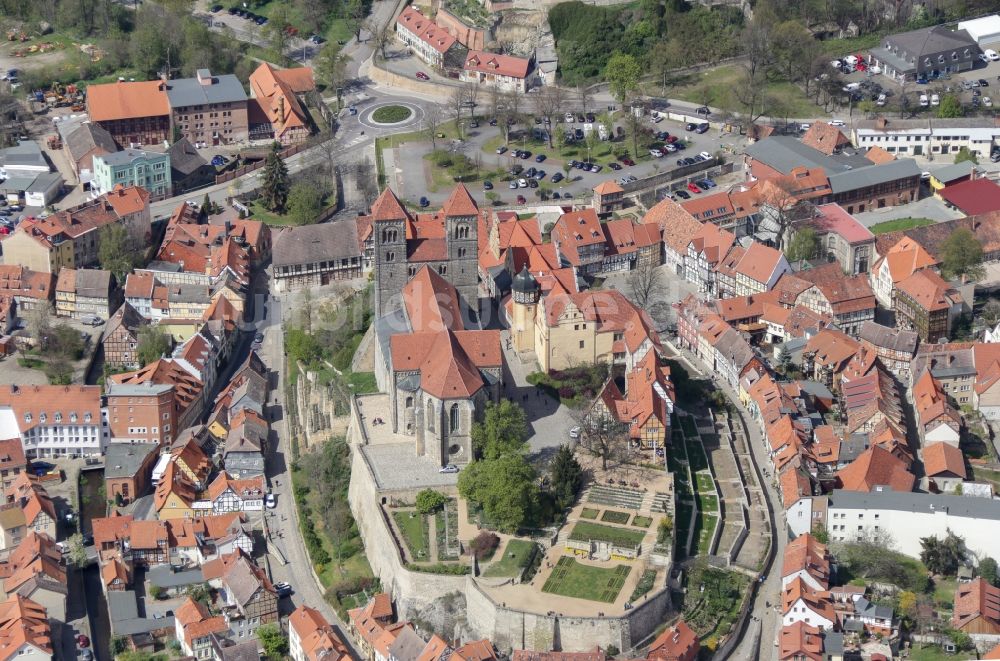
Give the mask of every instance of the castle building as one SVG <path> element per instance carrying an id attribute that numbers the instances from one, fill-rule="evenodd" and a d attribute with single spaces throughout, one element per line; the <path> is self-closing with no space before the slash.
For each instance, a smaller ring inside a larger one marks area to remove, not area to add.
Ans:
<path id="1" fill-rule="evenodd" d="M 377 319 L 402 307 L 401 293 L 405 285 L 425 265 L 457 289 L 463 309 L 467 309 L 471 320 L 478 319 L 478 223 L 480 211 L 465 186 L 459 183 L 438 213 L 412 214 L 405 209 L 391 189 L 386 189 L 372 205 L 371 216 L 375 246 L 375 277 L 374 310 Z"/>

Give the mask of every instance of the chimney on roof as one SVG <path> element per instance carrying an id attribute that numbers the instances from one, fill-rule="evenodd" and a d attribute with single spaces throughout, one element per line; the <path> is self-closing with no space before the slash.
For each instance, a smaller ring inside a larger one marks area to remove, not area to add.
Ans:
<path id="1" fill-rule="evenodd" d="M 196 73 L 196 77 L 200 85 L 209 86 L 213 84 L 213 79 L 209 69 L 198 69 Z"/>

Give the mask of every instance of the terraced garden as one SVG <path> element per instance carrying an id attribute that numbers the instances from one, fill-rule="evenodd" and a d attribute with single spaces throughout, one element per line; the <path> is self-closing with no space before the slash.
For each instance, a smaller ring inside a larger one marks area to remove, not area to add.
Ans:
<path id="1" fill-rule="evenodd" d="M 524 569 L 530 565 L 535 555 L 538 551 L 536 543 L 519 539 L 510 539 L 504 548 L 502 557 L 488 566 L 483 573 L 483 577 L 498 578 L 519 576 Z"/>
<path id="2" fill-rule="evenodd" d="M 568 539 L 575 541 L 600 541 L 622 546 L 628 546 L 633 547 L 641 543 L 646 533 L 641 531 L 604 525 L 585 521 L 577 521 Z"/>
<path id="3" fill-rule="evenodd" d="M 418 561 L 428 560 L 428 541 L 429 535 L 427 518 L 412 511 L 394 511 L 392 515 L 413 560 Z"/>

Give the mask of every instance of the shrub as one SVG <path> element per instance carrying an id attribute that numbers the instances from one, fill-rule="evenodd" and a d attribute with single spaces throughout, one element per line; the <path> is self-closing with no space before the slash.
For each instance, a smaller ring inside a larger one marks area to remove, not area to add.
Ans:
<path id="1" fill-rule="evenodd" d="M 417 511 L 423 514 L 430 514 L 435 512 L 442 508 L 448 500 L 446 496 L 438 492 L 431 489 L 424 489 L 417 494 L 415 503 Z"/>
<path id="2" fill-rule="evenodd" d="M 472 571 L 468 565 L 460 564 L 447 564 L 439 563 L 434 565 L 416 564 L 407 564 L 407 569 L 423 573 L 439 574 L 444 575 L 463 575 L 468 574 Z"/>
<path id="3" fill-rule="evenodd" d="M 165 590 L 161 586 L 155 585 L 151 585 L 149 589 L 149 594 L 153 599 L 158 600 L 165 596 Z"/>
<path id="4" fill-rule="evenodd" d="M 477 560 L 481 561 L 493 556 L 499 543 L 500 539 L 497 535 L 488 531 L 482 531 L 479 535 L 470 542 L 470 550 Z"/>

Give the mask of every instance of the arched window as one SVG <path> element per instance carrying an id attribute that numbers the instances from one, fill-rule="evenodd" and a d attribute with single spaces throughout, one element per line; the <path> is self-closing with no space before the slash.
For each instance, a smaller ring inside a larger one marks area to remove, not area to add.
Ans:
<path id="1" fill-rule="evenodd" d="M 393 262 L 394 260 L 395 255 L 394 251 L 388 251 L 384 254 L 386 255 L 385 260 L 388 262 Z"/>
<path id="2" fill-rule="evenodd" d="M 454 238 L 459 239 L 467 239 L 469 235 L 469 229 L 468 225 L 457 225 L 454 232 Z"/>
<path id="3" fill-rule="evenodd" d="M 412 396 L 408 396 L 405 401 L 405 407 L 408 408 L 412 407 L 414 403 L 414 399 Z"/>
<path id="4" fill-rule="evenodd" d="M 447 272 L 447 265 L 442 264 L 438 266 L 439 274 L 444 276 Z"/>
<path id="5" fill-rule="evenodd" d="M 460 258 L 465 257 L 466 253 L 466 248 L 462 247 L 460 247 L 457 252 L 457 256 Z"/>
<path id="6" fill-rule="evenodd" d="M 434 432 L 435 428 L 434 423 L 434 414 L 433 403 L 429 400 L 426 407 L 427 427 L 428 431 Z"/>
<path id="7" fill-rule="evenodd" d="M 459 406 L 457 403 L 453 403 L 450 409 L 450 432 L 455 433 L 459 431 L 460 423 L 460 415 Z"/>

